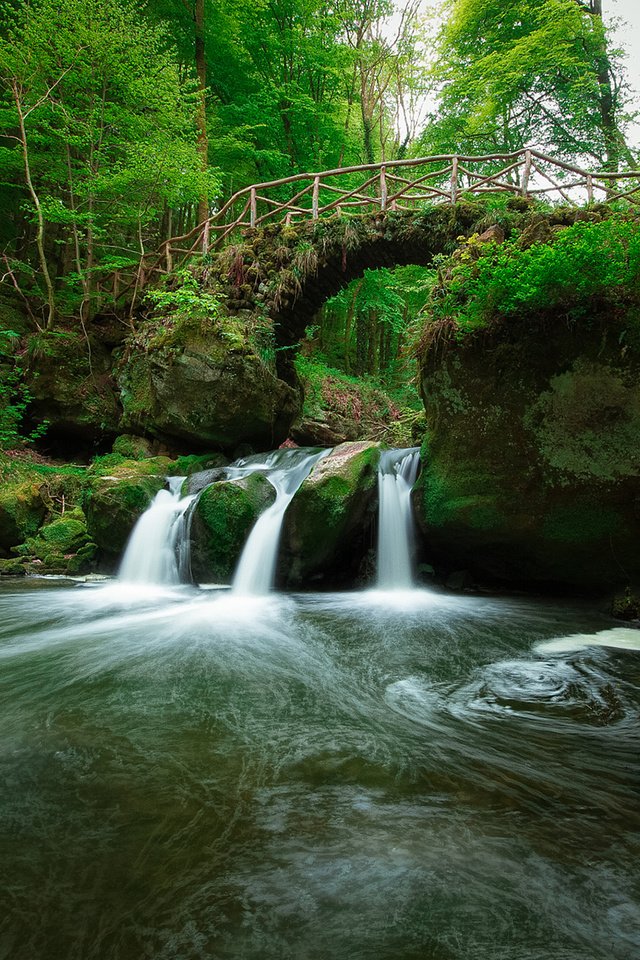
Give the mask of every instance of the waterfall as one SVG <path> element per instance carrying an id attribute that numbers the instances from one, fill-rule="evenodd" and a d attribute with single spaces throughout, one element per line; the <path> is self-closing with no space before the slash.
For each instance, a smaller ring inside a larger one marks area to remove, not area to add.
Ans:
<path id="1" fill-rule="evenodd" d="M 160 490 L 150 505 L 138 520 L 130 536 L 118 573 L 118 579 L 123 582 L 142 584 L 174 584 L 190 579 L 189 528 L 191 518 L 189 508 L 196 498 L 191 495 L 183 498 L 180 491 L 185 477 L 170 477 L 167 481 L 170 490 Z"/>
<path id="2" fill-rule="evenodd" d="M 277 451 L 262 459 L 255 457 L 238 468 L 229 468 L 228 475 L 232 478 L 259 471 L 263 472 L 276 491 L 276 500 L 257 520 L 248 538 L 240 558 L 232 586 L 232 592 L 239 594 L 261 595 L 269 592 L 273 586 L 280 536 L 286 508 L 303 482 L 308 477 L 316 463 L 331 451 L 299 448 Z"/>
<path id="3" fill-rule="evenodd" d="M 412 552 L 413 548 L 413 521 L 410 498 L 411 490 L 416 478 L 419 465 L 419 447 L 385 451 L 381 455 L 378 474 L 379 508 L 377 585 L 382 589 L 407 589 L 413 586 Z"/>

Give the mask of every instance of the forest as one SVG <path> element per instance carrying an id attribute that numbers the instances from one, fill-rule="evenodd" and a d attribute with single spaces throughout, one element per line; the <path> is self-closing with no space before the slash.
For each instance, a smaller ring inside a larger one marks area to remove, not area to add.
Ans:
<path id="1" fill-rule="evenodd" d="M 635 158 L 626 138 L 635 105 L 625 79 L 622 54 L 609 40 L 600 0 L 515 0 L 506 4 L 483 0 L 456 0 L 431 7 L 416 0 L 338 0 L 332 4 L 316 0 L 171 0 L 148 3 L 131 0 L 6 0 L 1 6 L 0 79 L 0 181 L 2 288 L 19 299 L 33 332 L 90 326 L 97 315 L 125 316 L 131 297 L 131 280 L 143 256 L 201 223 L 239 189 L 303 172 L 452 153 L 476 156 L 513 152 L 533 144 L 558 159 L 609 172 L 635 168 Z M 423 311 L 434 282 L 434 270 L 369 272 L 324 307 L 318 326 L 321 361 L 348 374 L 382 376 L 393 389 L 408 378 L 395 370 L 416 336 L 416 317 Z M 10 355 L 12 330 L 3 331 L 3 353 Z"/>
<path id="2" fill-rule="evenodd" d="M 615 23 L 627 0 L 0 0 L 0 960 L 633 960 L 640 956 L 638 865 L 640 754 L 640 201 L 639 108 L 633 26 Z"/>
<path id="3" fill-rule="evenodd" d="M 360 440 L 398 446 L 438 442 L 431 429 L 442 403 L 453 413 L 464 406 L 445 373 L 427 374 L 443 343 L 474 351 L 484 337 L 537 337 L 539 328 L 607 322 L 631 353 L 635 349 L 640 261 L 634 135 L 637 103 L 599 0 L 448 0 L 432 5 L 416 0 L 156 0 L 5 0 L 0 7 L 0 302 L 0 448 L 10 453 L 4 471 L 11 473 L 29 452 L 88 463 L 144 440 L 150 451 L 177 456 L 211 450 L 228 455 L 287 442 L 325 445 Z M 9 570 L 27 529 L 13 518 L 5 550 Z"/>

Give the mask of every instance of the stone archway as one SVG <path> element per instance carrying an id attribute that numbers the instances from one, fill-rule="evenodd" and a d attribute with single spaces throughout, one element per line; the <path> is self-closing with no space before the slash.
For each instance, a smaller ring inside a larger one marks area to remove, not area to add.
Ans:
<path id="1" fill-rule="evenodd" d="M 178 336 L 175 330 L 166 331 L 159 320 L 160 333 L 132 338 L 118 376 L 124 410 L 122 428 L 136 433 L 143 432 L 173 444 L 234 452 L 244 443 L 258 449 L 271 449 L 285 440 L 302 404 L 301 390 L 293 365 L 292 346 L 299 342 L 323 303 L 367 269 L 409 264 L 428 265 L 436 255 L 453 251 L 458 238 L 486 225 L 486 207 L 480 202 L 426 208 L 420 212 L 400 212 L 309 221 L 296 225 L 278 224 L 247 232 L 242 242 L 225 248 L 199 269 L 202 287 L 214 289 L 221 304 L 220 323 L 183 325 Z M 224 316 L 240 320 L 247 331 L 267 327 L 275 341 L 275 366 L 262 363 L 258 351 L 245 341 L 236 343 L 224 334 Z"/>
<path id="2" fill-rule="evenodd" d="M 212 268 L 215 275 L 225 283 L 227 308 L 232 315 L 241 311 L 256 312 L 271 319 L 278 347 L 289 346 L 299 341 L 324 303 L 366 270 L 413 264 L 426 266 L 438 255 L 452 252 L 459 236 L 471 234 L 475 228 L 482 225 L 488 211 L 481 202 L 470 202 L 449 206 L 431 207 L 419 212 L 395 212 L 346 218 L 339 217 L 287 226 L 280 224 L 248 233 L 243 243 L 228 248 L 217 254 Z M 279 374 L 286 379 L 288 358 L 285 354 L 279 357 Z"/>

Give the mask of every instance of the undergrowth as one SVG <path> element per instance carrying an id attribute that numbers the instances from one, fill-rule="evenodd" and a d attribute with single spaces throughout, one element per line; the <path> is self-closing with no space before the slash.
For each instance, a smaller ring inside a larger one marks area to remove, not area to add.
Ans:
<path id="1" fill-rule="evenodd" d="M 441 335 L 463 337 L 472 332 L 510 319 L 549 315 L 573 321 L 588 317 L 595 307 L 627 305 L 640 300 L 640 221 L 629 217 L 614 216 L 599 222 L 579 221 L 569 226 L 552 225 L 550 240 L 523 247 L 521 235 L 516 231 L 505 243 L 480 243 L 477 235 L 465 240 L 450 259 L 441 258 L 437 264 L 439 276 L 423 313 L 423 336 L 418 349 L 420 353 Z"/>

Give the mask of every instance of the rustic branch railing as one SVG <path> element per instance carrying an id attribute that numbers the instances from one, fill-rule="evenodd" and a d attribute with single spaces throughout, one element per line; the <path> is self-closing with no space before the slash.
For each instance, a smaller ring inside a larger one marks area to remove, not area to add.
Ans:
<path id="1" fill-rule="evenodd" d="M 139 290 L 154 273 L 167 273 L 197 253 L 208 253 L 219 248 L 232 236 L 274 221 L 283 221 L 287 224 L 350 212 L 415 211 L 426 202 L 438 204 L 459 202 L 464 197 L 503 192 L 525 197 L 543 197 L 574 205 L 621 200 L 640 206 L 640 171 L 610 172 L 592 172 L 550 157 L 534 149 L 524 149 L 513 153 L 499 153 L 475 157 L 446 155 L 346 167 L 315 173 L 302 173 L 274 181 L 256 184 L 238 191 L 204 222 L 183 235 L 166 240 L 157 251 L 142 258 L 135 283 Z"/>

